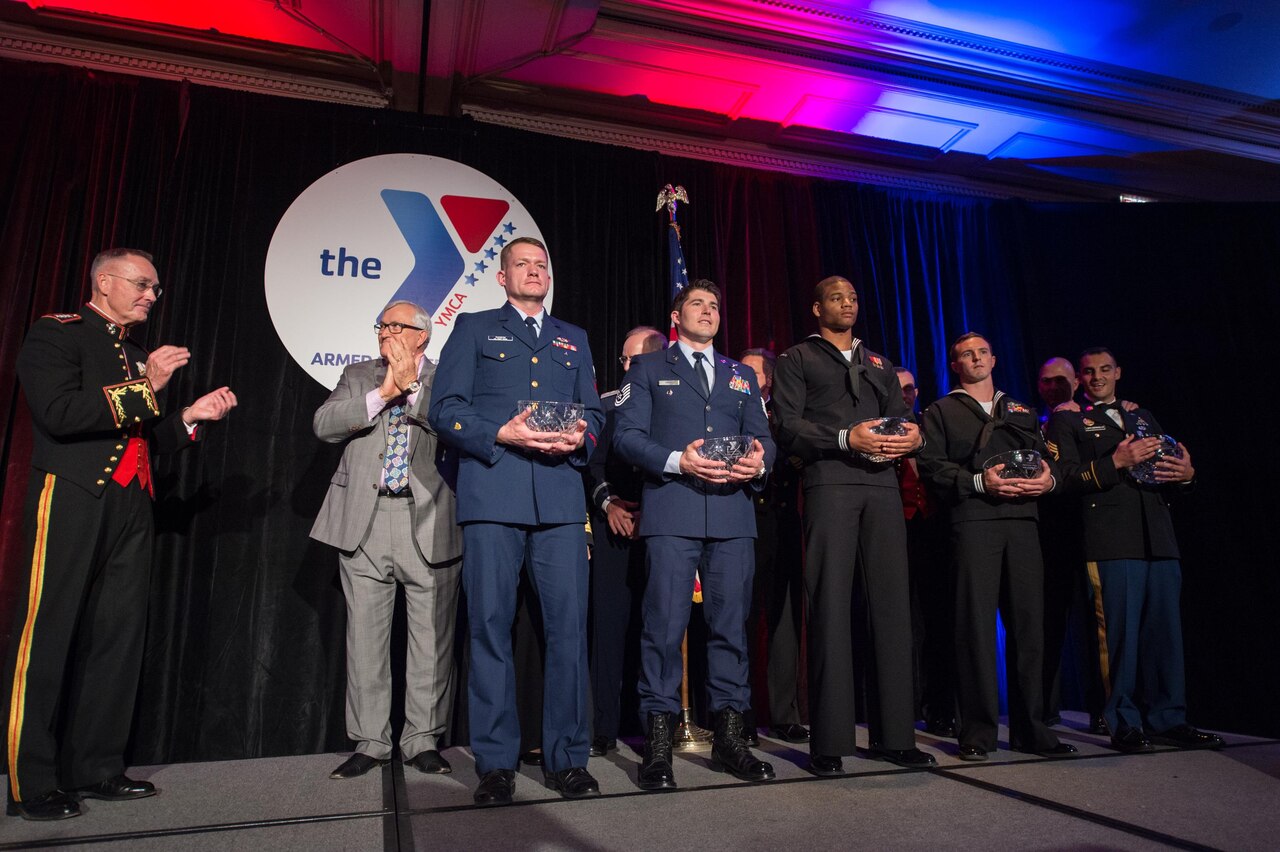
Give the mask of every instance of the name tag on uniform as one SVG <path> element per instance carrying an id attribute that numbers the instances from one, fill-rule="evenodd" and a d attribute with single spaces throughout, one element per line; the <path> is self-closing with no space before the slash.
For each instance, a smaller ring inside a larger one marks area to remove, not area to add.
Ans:
<path id="1" fill-rule="evenodd" d="M 681 380 L 677 379 L 661 379 L 657 382 L 660 387 L 669 386 L 677 386 L 681 384 Z"/>
<path id="2" fill-rule="evenodd" d="M 497 335 L 491 335 L 487 337 L 487 341 L 508 342 L 513 342 L 513 338 L 509 336 Z"/>

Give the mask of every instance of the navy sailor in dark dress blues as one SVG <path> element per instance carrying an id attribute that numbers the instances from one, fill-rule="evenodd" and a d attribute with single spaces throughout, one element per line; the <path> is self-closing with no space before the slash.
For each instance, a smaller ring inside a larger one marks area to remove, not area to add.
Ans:
<path id="1" fill-rule="evenodd" d="M 920 470 L 948 507 L 956 582 L 957 691 L 960 711 L 959 758 L 980 762 L 996 749 L 999 711 L 996 663 L 996 617 L 998 609 L 1009 636 L 1007 659 L 1010 745 L 1016 750 L 1058 757 L 1076 752 L 1072 745 L 1061 743 L 1044 722 L 1042 684 L 1043 640 L 1043 566 L 1038 535 L 1036 499 L 1055 487 L 1034 410 L 995 389 L 992 374 L 996 359 L 985 337 L 971 332 L 958 338 L 950 350 L 951 367 L 961 386 L 931 405 L 922 416 L 926 444 L 918 458 Z M 1016 449 L 1034 449 L 1042 454 L 1041 474 L 1033 479 L 1001 479 L 998 465 L 984 471 L 984 464 L 997 454 Z"/>
<path id="2" fill-rule="evenodd" d="M 1130 412 L 1116 402 L 1115 387 L 1122 373 L 1111 352 L 1102 348 L 1087 350 L 1080 358 L 1079 375 L 1088 404 L 1079 412 L 1057 410 L 1048 427 L 1049 448 L 1059 464 L 1065 490 L 1081 499 L 1086 565 L 1096 600 L 1102 601 L 1098 619 L 1100 667 L 1106 692 L 1105 716 L 1116 749 L 1126 752 L 1151 751 L 1153 743 L 1189 748 L 1217 748 L 1225 745 L 1221 738 L 1188 725 L 1180 612 L 1181 564 L 1167 498 L 1189 487 L 1195 474 L 1188 451 L 1179 459 L 1166 457 L 1157 463 L 1157 486 L 1141 486 L 1126 471 L 1154 455 L 1162 429 L 1151 413 L 1142 407 Z"/>
<path id="3" fill-rule="evenodd" d="M 21 599 L 5 672 L 11 692 L 7 730 L 10 814 L 43 821 L 79 815 L 79 797 L 121 800 L 154 795 L 154 785 L 125 777 L 123 757 L 132 720 L 144 643 L 153 535 L 151 453 L 185 448 L 201 437 L 198 422 L 223 418 L 236 403 L 227 387 L 203 396 L 181 411 L 163 416 L 160 392 L 191 355 L 184 347 L 163 346 L 150 353 L 129 336 L 131 328 L 145 321 L 161 290 L 149 254 L 137 250 L 111 249 L 98 254 L 91 267 L 92 298 L 81 313 L 47 315 L 34 323 L 18 356 L 17 371 L 33 421 L 33 448 L 26 514 L 28 593 Z"/>
<path id="4" fill-rule="evenodd" d="M 851 333 L 858 316 L 857 294 L 849 280 L 835 275 L 816 284 L 812 308 L 820 331 L 782 353 L 774 370 L 773 418 L 783 451 L 803 462 L 804 524 L 806 559 L 804 578 L 809 613 L 810 771 L 822 777 L 843 774 L 842 756 L 856 753 L 853 610 L 855 581 L 863 582 L 874 653 L 875 689 L 869 689 L 871 756 L 916 769 L 936 765 L 936 759 L 915 746 L 908 557 L 905 524 L 893 461 L 919 449 L 921 432 L 911 421 L 904 436 L 876 435 L 864 421 L 885 416 L 910 418 L 892 362 L 867 348 Z M 872 462 L 861 453 L 884 455 L 886 462 Z"/>

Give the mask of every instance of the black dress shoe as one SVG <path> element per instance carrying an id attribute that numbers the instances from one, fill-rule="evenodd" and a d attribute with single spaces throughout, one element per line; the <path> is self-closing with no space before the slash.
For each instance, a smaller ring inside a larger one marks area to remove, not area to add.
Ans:
<path id="1" fill-rule="evenodd" d="M 485 773 L 481 778 L 473 797 L 475 805 L 483 807 L 505 805 L 511 804 L 515 783 L 515 771 L 507 769 L 496 769 Z"/>
<path id="2" fill-rule="evenodd" d="M 351 779 L 364 775 L 374 768 L 386 765 L 390 761 L 386 759 L 379 760 L 362 753 L 355 753 L 334 770 L 329 777 L 336 780 Z"/>
<path id="3" fill-rule="evenodd" d="M 1017 749 L 1023 753 L 1034 754 L 1046 757 L 1061 757 L 1078 753 L 1078 749 L 1072 744 L 1059 742 L 1057 745 L 1044 749 Z"/>
<path id="4" fill-rule="evenodd" d="M 932 735 L 942 737 L 953 738 L 957 736 L 957 731 L 954 719 L 934 719 L 926 722 L 924 731 Z"/>
<path id="5" fill-rule="evenodd" d="M 1105 717 L 1100 714 L 1090 716 L 1089 733 L 1099 735 L 1110 735 L 1110 729 Z"/>
<path id="6" fill-rule="evenodd" d="M 525 765 L 530 766 L 544 766 L 544 758 L 543 753 L 539 750 L 530 750 L 523 753 L 519 756 L 519 761 Z"/>
<path id="7" fill-rule="evenodd" d="M 958 758 L 964 761 L 975 762 L 979 762 L 988 760 L 988 752 L 984 749 L 973 745 L 961 744 L 958 749 Z"/>
<path id="8" fill-rule="evenodd" d="M 1172 746 L 1183 749 L 1216 749 L 1225 747 L 1225 741 L 1218 735 L 1198 730 L 1187 724 L 1182 724 L 1161 732 L 1148 734 L 1149 741 L 1155 744 Z"/>
<path id="9" fill-rule="evenodd" d="M 809 771 L 813 774 L 820 777 L 831 777 L 840 776 L 844 774 L 841 756 L 831 756 L 815 754 L 811 754 L 809 762 Z"/>
<path id="10" fill-rule="evenodd" d="M 442 756 L 438 750 L 426 750 L 405 761 L 405 764 L 413 767 L 426 774 L 448 774 L 452 772 L 452 768 L 449 762 Z"/>
<path id="11" fill-rule="evenodd" d="M 889 749 L 878 746 L 868 749 L 868 755 L 871 759 L 887 761 L 899 766 L 907 768 L 924 768 L 937 766 L 937 761 L 933 756 L 924 752 L 917 748 L 901 749 Z"/>
<path id="12" fill-rule="evenodd" d="M 582 799 L 600 796 L 600 790 L 597 782 L 585 767 L 573 767 L 558 772 L 548 773 L 544 776 L 548 786 L 560 793 L 565 799 Z"/>
<path id="13" fill-rule="evenodd" d="M 91 798 L 112 801 L 119 801 L 144 798 L 155 795 L 157 791 L 152 783 L 145 781 L 137 781 L 120 774 L 102 781 L 96 784 L 78 788 L 77 793 L 81 798 Z"/>
<path id="14" fill-rule="evenodd" d="M 594 757 L 600 757 L 605 756 L 608 752 L 616 749 L 616 738 L 601 736 L 594 737 L 590 745 L 589 752 L 589 756 Z"/>
<path id="15" fill-rule="evenodd" d="M 778 739 L 792 743 L 801 743 L 810 741 L 810 733 L 808 729 L 801 725 L 797 724 L 789 724 L 785 725 L 775 725 L 770 728 L 771 735 Z"/>
<path id="16" fill-rule="evenodd" d="M 775 772 L 770 763 L 756 759 L 742 739 L 743 717 L 741 712 L 734 709 L 724 709 L 717 714 L 713 741 L 711 768 L 716 771 L 727 772 L 742 780 L 757 782 L 775 779 Z"/>
<path id="17" fill-rule="evenodd" d="M 54 791 L 17 802 L 9 800 L 6 813 L 10 816 L 20 816 L 25 819 L 35 821 L 48 821 L 65 819 L 82 815 L 79 804 L 75 795 L 59 790 Z"/>
<path id="18" fill-rule="evenodd" d="M 1112 747 L 1124 753 L 1146 753 L 1154 750 L 1152 743 L 1141 729 L 1130 727 L 1123 729 L 1111 737 L 1111 743 Z"/>
<path id="19" fill-rule="evenodd" d="M 672 715 L 665 713 L 650 712 L 647 719 L 644 758 L 637 775 L 637 784 L 642 790 L 653 791 L 671 790 L 676 789 L 672 764 Z"/>

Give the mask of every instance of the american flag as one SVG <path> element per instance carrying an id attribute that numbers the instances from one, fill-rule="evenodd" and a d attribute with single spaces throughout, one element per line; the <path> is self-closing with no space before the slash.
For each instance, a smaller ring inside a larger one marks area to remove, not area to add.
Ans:
<path id="1" fill-rule="evenodd" d="M 679 292 L 685 288 L 689 282 L 688 276 L 682 249 L 678 227 L 673 217 L 668 229 L 669 243 L 669 269 L 670 295 L 672 302 Z M 678 335 L 673 321 L 669 329 L 669 340 L 673 343 Z"/>

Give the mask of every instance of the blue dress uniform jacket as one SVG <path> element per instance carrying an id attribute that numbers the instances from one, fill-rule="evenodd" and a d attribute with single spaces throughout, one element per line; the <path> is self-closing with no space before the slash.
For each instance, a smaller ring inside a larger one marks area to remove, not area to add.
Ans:
<path id="1" fill-rule="evenodd" d="M 693 369 L 677 346 L 664 351 L 646 354 L 633 359 L 624 384 L 615 400 L 618 420 L 613 445 L 623 459 L 641 468 L 646 473 L 639 536 L 665 535 L 701 539 L 756 537 L 755 513 L 747 491 L 757 492 L 764 487 L 764 479 L 748 482 L 743 488 L 735 485 L 712 485 L 691 477 L 663 472 L 672 451 L 683 451 L 694 439 L 749 434 L 763 445 L 766 470 L 773 468 L 776 449 L 753 370 L 717 353 L 715 360 L 715 377 L 709 398 L 703 395 Z"/>
<path id="2" fill-rule="evenodd" d="M 498 309 L 459 316 L 437 369 L 428 421 L 443 442 L 462 451 L 458 475 L 457 522 L 484 521 L 523 525 L 583 523 L 581 468 L 587 464 L 586 448 L 564 457 L 525 452 L 496 443 L 497 432 L 518 410 L 516 403 L 524 399 L 583 403 L 589 433 L 599 436 L 605 419 L 594 383 L 594 368 L 585 330 L 545 314 L 538 341 L 533 341 L 518 312 L 508 303 Z"/>

